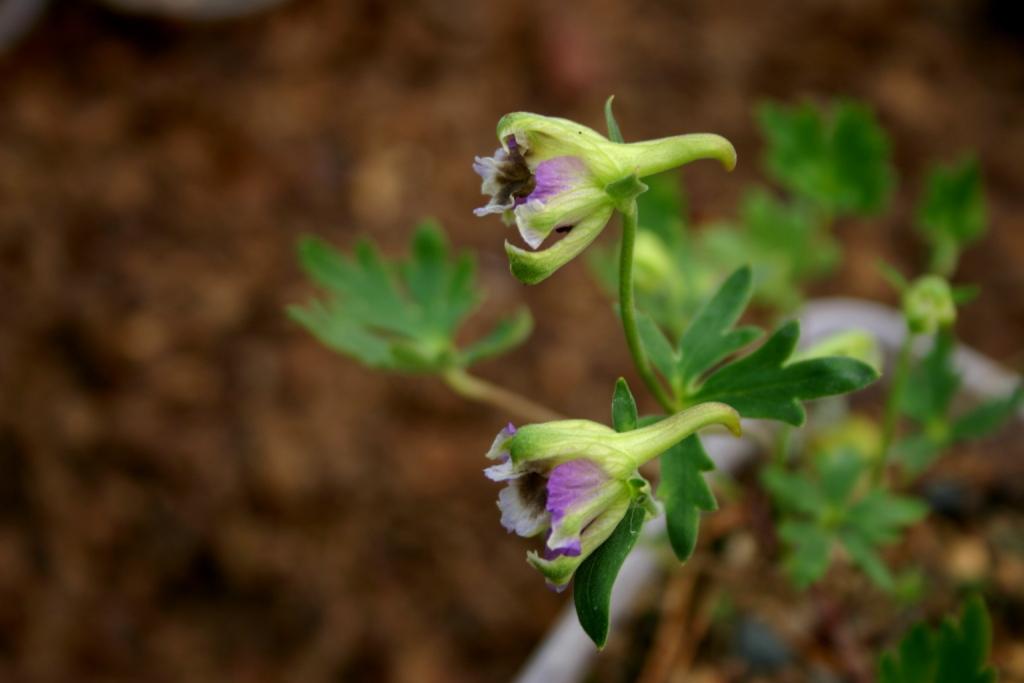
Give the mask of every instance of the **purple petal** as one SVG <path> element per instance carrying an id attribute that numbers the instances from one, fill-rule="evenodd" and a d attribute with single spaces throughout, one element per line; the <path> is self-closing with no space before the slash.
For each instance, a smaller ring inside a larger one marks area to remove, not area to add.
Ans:
<path id="1" fill-rule="evenodd" d="M 551 515 L 553 524 L 558 524 L 571 507 L 585 502 L 599 492 L 603 484 L 610 478 L 598 465 L 588 460 L 578 459 L 561 464 L 552 469 L 548 477 L 546 506 Z"/>
<path id="2" fill-rule="evenodd" d="M 525 200 L 530 201 L 537 201 L 543 203 L 555 196 L 571 189 L 585 180 L 587 175 L 587 167 L 580 158 L 572 156 L 561 156 L 552 158 L 541 162 L 534 171 L 535 188 Z"/>

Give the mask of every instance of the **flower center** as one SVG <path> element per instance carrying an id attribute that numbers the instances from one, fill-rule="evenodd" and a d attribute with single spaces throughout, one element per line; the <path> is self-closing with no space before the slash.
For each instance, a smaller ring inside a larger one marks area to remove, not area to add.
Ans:
<path id="1" fill-rule="evenodd" d="M 529 195 L 534 191 L 536 184 L 536 179 L 526 163 L 524 156 L 514 137 L 510 136 L 507 140 L 508 149 L 507 158 L 497 166 L 496 180 L 500 189 L 495 198 L 499 204 L 505 205 L 511 202 L 516 205 L 522 204 Z"/>

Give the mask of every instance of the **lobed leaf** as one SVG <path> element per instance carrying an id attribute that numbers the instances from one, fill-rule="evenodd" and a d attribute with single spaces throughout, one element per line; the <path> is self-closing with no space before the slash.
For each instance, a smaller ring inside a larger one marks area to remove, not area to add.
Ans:
<path id="1" fill-rule="evenodd" d="M 697 435 L 692 435 L 661 455 L 661 477 L 657 490 L 657 498 L 664 503 L 668 535 L 672 548 L 680 562 L 684 562 L 690 558 L 695 548 L 698 536 L 701 512 L 717 510 L 717 502 L 703 474 L 714 469 L 714 463 L 707 455 Z"/>

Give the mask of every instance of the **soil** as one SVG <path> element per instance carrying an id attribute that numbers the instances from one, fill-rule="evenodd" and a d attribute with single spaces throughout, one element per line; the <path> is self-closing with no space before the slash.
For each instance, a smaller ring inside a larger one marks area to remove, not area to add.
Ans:
<path id="1" fill-rule="evenodd" d="M 512 677 L 563 604 L 523 561 L 528 544 L 503 534 L 494 505 L 496 488 L 480 476 L 483 452 L 507 416 L 457 399 L 432 379 L 380 376 L 332 354 L 286 320 L 282 308 L 312 294 L 295 264 L 294 243 L 311 232 L 345 247 L 364 235 L 397 252 L 420 217 L 438 216 L 458 246 L 480 250 L 480 274 L 490 298 L 467 335 L 526 301 L 538 324 L 528 345 L 480 373 L 570 414 L 605 420 L 613 380 L 630 366 L 613 313 L 579 262 L 538 288 L 521 287 L 507 274 L 500 222 L 474 219 L 469 210 L 481 202 L 470 159 L 495 148 L 494 124 L 504 112 L 523 108 L 600 124 L 603 99 L 615 92 L 620 121 L 630 139 L 710 129 L 735 141 L 742 162 L 730 177 L 709 163 L 685 172 L 692 209 L 699 220 L 729 215 L 743 187 L 758 179 L 758 137 L 750 113 L 761 99 L 856 97 L 870 102 L 891 134 L 902 182 L 891 217 L 839 225 L 848 253 L 841 273 L 815 290 L 893 301 L 873 264 L 884 257 L 910 271 L 923 262 L 911 225 L 913 199 L 927 164 L 977 150 L 990 196 L 991 234 L 965 257 L 958 280 L 982 285 L 982 296 L 964 310 L 959 329 L 969 343 L 1010 365 L 1019 365 L 1024 344 L 1024 116 L 1024 30 L 1012 3 L 722 1 L 628 3 L 594 0 L 567 3 L 297 0 L 275 11 L 229 24 L 191 25 L 118 14 L 89 2 L 56 2 L 29 38 L 0 59 L 0 594 L 0 679 L 15 681 L 503 681 Z"/>

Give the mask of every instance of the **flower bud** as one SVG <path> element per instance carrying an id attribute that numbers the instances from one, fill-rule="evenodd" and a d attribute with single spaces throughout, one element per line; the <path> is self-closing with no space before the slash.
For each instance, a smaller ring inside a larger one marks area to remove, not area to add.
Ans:
<path id="1" fill-rule="evenodd" d="M 717 158 L 730 170 L 735 164 L 735 151 L 730 143 L 720 136 L 707 134 L 685 135 L 636 143 L 615 143 L 593 130 L 569 120 L 521 112 L 506 115 L 499 121 L 497 133 L 502 146 L 490 157 L 477 157 L 473 168 L 483 179 L 481 191 L 491 197 L 488 204 L 475 210 L 476 215 L 500 214 L 507 223 L 515 223 L 524 241 L 535 251 L 554 232 L 569 232 L 568 236 L 556 245 L 534 255 L 510 244 L 506 245 L 514 273 L 526 283 L 539 282 L 577 255 L 597 237 L 607 223 L 615 207 L 625 199 L 621 195 L 623 188 L 639 192 L 646 188 L 637 179 L 702 158 Z M 632 175 L 637 181 L 623 185 Z"/>
<path id="2" fill-rule="evenodd" d="M 902 306 L 910 331 L 915 334 L 933 334 L 941 328 L 950 327 L 956 320 L 956 309 L 951 288 L 945 279 L 936 275 L 926 275 L 913 282 L 904 292 L 902 299 Z"/>
<path id="3" fill-rule="evenodd" d="M 499 433 L 486 457 L 498 462 L 485 470 L 485 475 L 494 481 L 508 482 L 498 498 L 502 526 L 526 538 L 546 533 L 544 555 L 533 553 L 528 556 L 530 563 L 541 571 L 554 588 L 564 588 L 581 562 L 607 539 L 626 512 L 631 501 L 647 493 L 650 489 L 637 471 L 639 467 L 704 426 L 720 423 L 738 434 L 740 417 L 733 409 L 721 403 L 704 403 L 643 428 L 620 433 L 606 426 L 586 420 L 563 420 L 524 426 L 518 430 L 510 424 Z"/>

